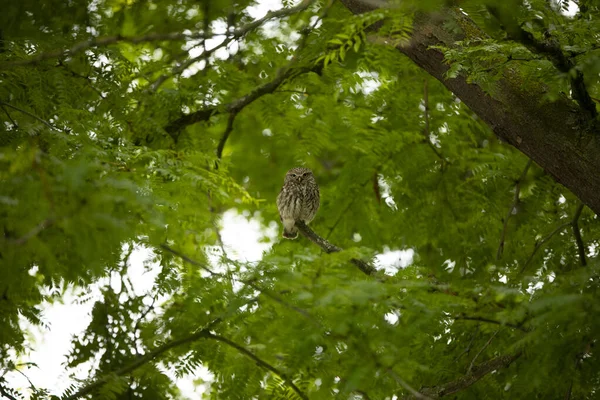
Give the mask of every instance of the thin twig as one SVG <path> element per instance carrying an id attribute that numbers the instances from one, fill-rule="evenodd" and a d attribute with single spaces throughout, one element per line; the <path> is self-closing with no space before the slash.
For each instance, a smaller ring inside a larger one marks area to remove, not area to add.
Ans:
<path id="1" fill-rule="evenodd" d="M 304 67 L 296 69 L 289 69 L 284 72 L 279 74 L 272 80 L 257 87 L 247 94 L 227 104 L 223 107 L 211 107 L 198 110 L 180 117 L 166 125 L 164 129 L 176 140 L 179 131 L 185 127 L 199 122 L 208 120 L 211 116 L 226 112 L 239 112 L 245 107 L 264 95 L 272 93 L 282 84 L 287 80 L 302 74 L 310 72 L 317 72 L 322 69 L 322 65 L 316 65 L 309 67 Z"/>
<path id="2" fill-rule="evenodd" d="M 226 128 L 220 140 L 218 145 L 216 155 L 217 153 L 217 159 L 221 160 L 224 147 L 233 129 L 233 125 L 237 112 L 232 111 L 229 115 Z M 218 160 L 215 167 L 218 168 Z"/>
<path id="3" fill-rule="evenodd" d="M 17 245 L 22 245 L 29 241 L 32 238 L 38 235 L 42 231 L 53 225 L 57 220 L 56 218 L 47 218 L 41 222 L 27 233 L 19 238 L 11 241 L 12 244 Z"/>
<path id="4" fill-rule="evenodd" d="M 572 221 L 564 223 L 559 226 L 547 236 L 536 242 L 535 246 L 533 251 L 527 260 L 523 265 L 520 271 L 521 274 L 532 260 L 539 249 L 555 235 L 559 233 L 569 226 L 572 226 Z"/>
<path id="5" fill-rule="evenodd" d="M 518 324 L 514 324 L 500 321 L 484 317 L 470 316 L 461 315 L 454 317 L 454 320 L 460 320 L 475 321 L 489 323 L 508 327 L 520 330 L 524 332 L 529 332 L 530 330 L 523 327 L 522 323 Z"/>
<path id="6" fill-rule="evenodd" d="M 513 201 L 504 220 L 503 229 L 501 235 L 499 246 L 497 252 L 496 259 L 500 260 L 503 254 L 505 239 L 508 227 L 508 222 L 519 202 L 520 191 L 521 189 L 521 185 L 532 163 L 532 159 L 529 159 L 523 171 L 515 183 Z"/>
<path id="7" fill-rule="evenodd" d="M 4 387 L 0 384 L 0 395 L 10 400 L 17 400 L 17 398 L 16 398 L 6 391 Z"/>
<path id="8" fill-rule="evenodd" d="M 283 8 L 279 10 L 269 12 L 264 17 L 249 23 L 235 30 L 216 46 L 207 50 L 205 45 L 206 39 L 203 40 L 204 51 L 196 57 L 188 59 L 179 65 L 173 68 L 171 75 L 179 74 L 189 67 L 193 64 L 204 59 L 207 60 L 210 55 L 222 48 L 228 45 L 232 42 L 241 38 L 251 31 L 259 27 L 271 19 L 288 16 L 303 11 L 308 8 L 312 1 L 307 1 L 305 0 L 296 6 L 288 8 Z M 169 75 L 163 74 L 150 86 L 150 91 L 155 92 L 169 77 Z"/>
<path id="9" fill-rule="evenodd" d="M 245 348 L 230 340 L 224 337 L 207 332 L 206 337 L 222 342 L 235 349 L 242 353 L 256 362 L 256 364 L 272 372 L 282 378 L 286 384 L 290 386 L 298 395 L 301 399 L 308 399 L 308 396 L 301 391 L 286 374 L 276 368 L 270 364 L 258 357 L 254 354 Z"/>
<path id="10" fill-rule="evenodd" d="M 278 296 L 267 289 L 261 287 L 252 280 L 236 278 L 230 278 L 248 286 L 269 298 L 286 307 L 298 313 L 310 321 L 317 326 L 322 327 L 318 320 L 305 310 L 287 303 Z M 194 260 L 164 244 L 159 247 L 179 257 L 185 261 L 210 273 L 214 277 L 221 277 L 226 278 L 226 276 L 220 273 L 216 273 L 202 263 Z"/>
<path id="11" fill-rule="evenodd" d="M 18 127 L 18 126 L 11 116 L 8 111 L 5 107 L 4 104 L 0 103 L 0 106 L 7 116 L 8 118 L 11 122 L 13 126 L 13 129 Z"/>
<path id="12" fill-rule="evenodd" d="M 481 354 L 491 343 L 494 338 L 498 333 L 501 330 L 496 330 L 493 334 L 485 344 L 474 357 L 471 362 L 468 369 L 467 370 L 467 374 L 470 374 L 473 368 L 474 364 L 477 359 Z"/>
<path id="13" fill-rule="evenodd" d="M 413 388 L 390 368 L 389 367 L 386 371 L 397 383 L 410 393 L 414 397 L 418 399 L 427 400 L 432 400 L 432 398 L 426 395 L 419 392 Z"/>
<path id="14" fill-rule="evenodd" d="M 321 247 L 327 254 L 331 253 L 338 252 L 342 251 L 342 249 L 332 244 L 317 234 L 302 221 L 296 221 L 295 225 L 302 234 L 314 243 Z M 351 262 L 359 268 L 364 274 L 372 276 L 376 274 L 377 270 L 366 262 L 360 259 L 352 258 Z"/>
<path id="15" fill-rule="evenodd" d="M 424 97 L 423 95 L 424 103 L 424 114 L 425 124 L 424 133 L 426 141 L 429 146 L 435 154 L 441 161 L 441 167 L 443 170 L 445 163 L 445 159 L 435 146 L 431 141 L 430 131 L 429 114 L 428 88 L 428 81 L 426 78 L 424 81 Z"/>
<path id="16" fill-rule="evenodd" d="M 58 131 L 63 131 L 58 128 L 52 125 L 52 124 L 45 120 L 25 110 L 18 107 L 12 105 L 3 101 L 0 101 L 0 104 L 6 106 L 22 113 L 33 118 L 42 123 L 51 129 Z"/>
<path id="17" fill-rule="evenodd" d="M 122 376 L 130 373 L 159 356 L 173 348 L 189 343 L 191 343 L 202 338 L 206 338 L 209 333 L 216 325 L 222 321 L 221 318 L 217 318 L 210 323 L 206 328 L 188 336 L 168 342 L 145 354 L 137 358 L 131 363 L 112 373 L 97 379 L 93 382 L 85 386 L 70 396 L 65 397 L 65 400 L 73 400 L 87 395 L 98 389 L 115 376 Z"/>
<path id="18" fill-rule="evenodd" d="M 442 397 L 456 393 L 471 386 L 490 373 L 501 368 L 507 368 L 523 354 L 519 352 L 513 355 L 505 355 L 497 357 L 482 363 L 474 367 L 471 373 L 461 377 L 453 381 L 433 387 L 427 387 L 420 390 L 420 394 L 425 394 L 431 397 L 436 398 Z"/>
<path id="19" fill-rule="evenodd" d="M 577 244 L 578 252 L 579 257 L 581 266 L 586 266 L 587 264 L 585 251 L 585 247 L 578 224 L 578 221 L 585 205 L 582 202 L 577 208 L 574 215 L 572 222 L 572 228 L 575 239 Z"/>
<path id="20" fill-rule="evenodd" d="M 475 339 L 479 332 L 479 325 L 477 325 L 476 330 L 471 336 L 471 338 L 467 346 L 455 359 L 455 361 L 458 361 L 463 355 L 468 354 L 470 353 L 472 345 Z"/>
<path id="21" fill-rule="evenodd" d="M 0 63 L 0 70 L 23 66 L 33 65 L 45 60 L 57 58 L 69 57 L 82 52 L 90 48 L 94 48 L 106 46 L 123 42 L 134 44 L 162 41 L 167 41 L 188 40 L 201 39 L 205 37 L 204 33 L 198 32 L 199 33 L 170 32 L 172 33 L 151 33 L 146 35 L 131 37 L 120 35 L 109 36 L 94 38 L 77 43 L 68 49 L 59 49 L 37 55 L 27 59 Z"/>

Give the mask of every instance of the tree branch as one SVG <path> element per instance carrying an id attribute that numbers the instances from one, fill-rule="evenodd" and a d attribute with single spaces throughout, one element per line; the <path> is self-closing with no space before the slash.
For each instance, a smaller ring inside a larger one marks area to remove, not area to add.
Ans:
<path id="1" fill-rule="evenodd" d="M 255 284 L 253 280 L 236 278 L 231 278 L 248 286 L 280 304 L 300 314 L 316 326 L 323 328 L 320 322 L 307 311 L 298 307 L 291 305 L 275 294 L 270 291 Z M 159 247 L 179 257 L 185 261 L 202 269 L 210 273 L 214 277 L 220 277 L 227 278 L 225 275 L 216 273 L 205 265 L 192 259 L 164 244 Z"/>
<path id="2" fill-rule="evenodd" d="M 220 140 L 218 145 L 216 155 L 217 153 L 217 160 L 221 160 L 224 147 L 229 136 L 233 129 L 233 125 L 237 112 L 234 111 L 229 114 L 229 116 L 226 128 Z"/>
<path id="3" fill-rule="evenodd" d="M 117 35 L 93 38 L 77 43 L 68 49 L 60 49 L 42 53 L 30 58 L 22 60 L 0 63 L 0 70 L 23 66 L 33 65 L 45 60 L 70 56 L 80 53 L 91 48 L 101 47 L 123 42 L 134 44 L 161 41 L 171 41 L 200 39 L 205 38 L 204 33 L 194 33 L 172 32 L 170 33 L 152 33 L 141 36 L 129 36 Z"/>
<path id="4" fill-rule="evenodd" d="M 582 109 L 587 112 L 590 119 L 594 118 L 598 115 L 595 104 L 592 99 L 585 85 L 583 73 L 577 67 L 574 61 L 564 53 L 558 40 L 554 38 L 542 41 L 536 39 L 532 33 L 524 30 L 519 24 L 517 20 L 507 13 L 500 12 L 496 7 L 488 5 L 487 7 L 490 14 L 503 24 L 508 34 L 509 38 L 519 42 L 531 51 L 544 56 L 553 64 L 556 69 L 565 74 L 569 74 L 571 86 L 572 95 Z"/>
<path id="5" fill-rule="evenodd" d="M 534 249 L 530 256 L 524 264 L 520 271 L 521 274 L 532 260 L 538 250 L 556 234 L 560 232 L 569 226 L 572 226 L 572 221 L 564 223 L 559 226 L 547 236 L 536 242 Z"/>
<path id="6" fill-rule="evenodd" d="M 204 51 L 198 56 L 187 60 L 172 70 L 172 74 L 180 73 L 196 62 L 207 58 L 216 51 L 226 46 L 235 40 L 240 39 L 248 33 L 259 27 L 269 20 L 277 18 L 284 17 L 306 10 L 314 0 L 304 0 L 296 6 L 268 12 L 264 17 L 251 22 L 235 30 L 229 35 L 218 45 L 208 50 L 204 47 Z M 156 91 L 162 83 L 168 79 L 168 75 L 164 74 L 159 77 L 151 86 L 150 91 Z"/>
<path id="7" fill-rule="evenodd" d="M 431 397 L 417 391 L 413 388 L 390 368 L 389 367 L 386 371 L 397 383 L 410 393 L 415 398 L 423 400 L 432 400 Z"/>
<path id="8" fill-rule="evenodd" d="M 501 330 L 496 330 L 485 344 L 478 352 L 474 357 L 471 362 L 468 369 L 467 370 L 467 374 L 469 374 L 472 372 L 474 364 L 477 359 L 486 348 L 490 345 L 492 341 L 499 332 Z"/>
<path id="9" fill-rule="evenodd" d="M 408 57 L 419 67 L 434 77 L 453 93 L 503 140 L 525 154 L 562 184 L 568 188 L 596 213 L 600 213 L 600 159 L 600 144 L 597 127 L 590 124 L 589 114 L 571 99 L 560 95 L 551 102 L 543 101 L 549 89 L 543 80 L 530 81 L 517 69 L 510 70 L 498 79 L 492 79 L 492 89 L 479 85 L 463 73 L 453 78 L 448 77 L 449 66 L 444 57 L 444 48 L 458 49 L 458 42 L 487 36 L 469 16 L 454 8 L 439 8 L 434 11 L 418 13 L 415 18 L 410 40 L 396 46 L 398 52 Z M 363 0 L 339 0 L 352 12 L 358 14 L 379 8 Z M 371 27 L 374 33 L 379 27 L 375 25 Z"/>
<path id="10" fill-rule="evenodd" d="M 283 83 L 287 80 L 302 74 L 310 72 L 319 72 L 322 68 L 322 64 L 310 67 L 304 67 L 296 69 L 289 69 L 284 72 L 279 74 L 272 80 L 257 87 L 249 93 L 231 102 L 223 107 L 224 112 L 233 113 L 237 113 L 252 102 L 266 94 L 272 93 Z M 207 121 L 212 115 L 216 115 L 222 113 L 217 107 L 212 107 L 203 109 L 184 115 L 169 123 L 164 129 L 176 140 L 180 131 L 187 126 L 203 121 Z"/>
<path id="11" fill-rule="evenodd" d="M 97 379 L 93 382 L 82 388 L 70 396 L 65 397 L 65 400 L 73 400 L 87 395 L 93 392 L 109 381 L 115 376 L 122 376 L 130 373 L 159 356 L 173 348 L 189 343 L 193 342 L 202 338 L 206 338 L 210 335 L 209 331 L 216 325 L 222 321 L 220 317 L 211 322 L 208 326 L 200 331 L 185 337 L 168 342 L 163 345 L 144 355 L 139 357 L 129 364 L 111 374 L 106 375 Z"/>
<path id="12" fill-rule="evenodd" d="M 62 132 L 62 130 L 56 127 L 47 121 L 25 110 L 18 107 L 12 105 L 3 101 L 0 101 L 0 105 L 6 106 L 22 113 L 42 123 L 48 127 L 53 130 L 60 131 Z"/>
<path id="13" fill-rule="evenodd" d="M 206 337 L 222 342 L 235 349 L 242 353 L 253 360 L 260 366 L 268 370 L 281 377 L 287 385 L 288 385 L 297 393 L 300 398 L 308 400 L 308 396 L 301 391 L 286 374 L 285 374 L 270 364 L 265 361 L 261 359 L 245 348 L 228 339 L 224 337 L 209 333 L 208 332 Z"/>
<path id="14" fill-rule="evenodd" d="M 472 372 L 453 381 L 440 385 L 432 387 L 427 387 L 420 390 L 420 393 L 433 398 L 439 398 L 459 392 L 471 386 L 490 373 L 499 369 L 509 367 L 514 361 L 520 357 L 522 353 L 519 352 L 513 355 L 506 355 L 497 357 L 476 366 L 472 370 Z"/>
<path id="15" fill-rule="evenodd" d="M 579 257 L 581 266 L 586 266 L 587 264 L 585 251 L 585 247 L 578 224 L 578 221 L 584 207 L 582 202 L 577 208 L 572 221 L 572 228 L 575 239 L 577 244 L 578 252 Z"/>
<path id="16" fill-rule="evenodd" d="M 24 235 L 17 239 L 11 241 L 12 244 L 17 245 L 23 245 L 32 238 L 36 236 L 41 232 L 56 223 L 57 218 L 47 218 L 41 222 Z"/>
<path id="17" fill-rule="evenodd" d="M 13 396 L 0 384 L 0 394 L 1 396 L 6 398 L 10 400 L 17 400 L 17 398 Z"/>
<path id="18" fill-rule="evenodd" d="M 327 254 L 331 253 L 338 252 L 342 251 L 342 249 L 332 244 L 317 234 L 302 221 L 296 221 L 295 225 L 302 234 L 314 243 L 321 247 Z M 375 275 L 378 272 L 375 268 L 364 261 L 359 259 L 352 258 L 351 262 L 361 270 L 365 274 L 371 276 Z"/>
<path id="19" fill-rule="evenodd" d="M 428 145 L 439 159 L 441 160 L 441 167 L 443 171 L 445 164 L 445 159 L 435 146 L 431 141 L 430 135 L 429 112 L 429 105 L 428 86 L 428 82 L 426 78 L 424 81 L 424 92 L 423 96 L 424 100 L 424 113 L 425 125 L 424 134 Z"/>
<path id="20" fill-rule="evenodd" d="M 459 315 L 459 316 L 454 317 L 454 320 L 462 320 L 475 321 L 489 323 L 508 327 L 520 330 L 524 332 L 529 332 L 530 330 L 523 327 L 522 323 L 516 324 L 508 323 L 487 318 L 474 316 Z"/>
<path id="21" fill-rule="evenodd" d="M 505 242 L 505 238 L 507 231 L 509 218 L 512 216 L 515 209 L 518 206 L 521 187 L 521 184 L 525 178 L 528 171 L 532 163 L 532 159 L 529 159 L 523 171 L 517 180 L 515 184 L 515 190 L 514 194 L 513 201 L 504 220 L 499 246 L 497 252 L 496 259 L 500 260 L 503 254 L 504 246 Z"/>

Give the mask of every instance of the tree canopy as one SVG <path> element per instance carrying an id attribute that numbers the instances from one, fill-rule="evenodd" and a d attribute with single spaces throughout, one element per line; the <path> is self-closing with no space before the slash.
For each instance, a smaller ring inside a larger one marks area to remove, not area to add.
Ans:
<path id="1" fill-rule="evenodd" d="M 176 399 L 182 396 L 167 369 L 182 377 L 205 365 L 214 375 L 209 398 L 333 399 L 452 398 L 469 399 L 596 398 L 600 363 L 593 350 L 600 331 L 599 273 L 600 147 L 597 107 L 600 88 L 600 8 L 590 0 L 576 2 L 537 0 L 320 0 L 286 1 L 265 15 L 259 13 L 261 1 L 23 0 L 4 5 L 0 14 L 0 300 L 0 398 Z M 23 321 L 44 327 L 43 306 L 58 301 L 72 288 L 85 300 L 92 286 L 101 284 L 101 297 L 93 303 L 91 324 L 73 340 L 64 371 L 89 363 L 89 376 L 63 393 L 40 387 L 16 387 L 6 373 L 23 369 L 31 342 Z M 298 240 L 262 238 L 271 245 L 258 262 L 239 261 L 221 241 L 222 215 L 231 210 L 281 233 L 275 200 L 287 170 L 297 165 L 311 168 L 321 189 L 321 207 L 310 227 L 302 226 Z M 151 292 L 138 294 L 129 272 L 131 252 L 142 248 L 149 252 L 147 267 L 157 273 Z M 375 256 L 397 250 L 413 251 L 410 265 L 384 269 Z"/>

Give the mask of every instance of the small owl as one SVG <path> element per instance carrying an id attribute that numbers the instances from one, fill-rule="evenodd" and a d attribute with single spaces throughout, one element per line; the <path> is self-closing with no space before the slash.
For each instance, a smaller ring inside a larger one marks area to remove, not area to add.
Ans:
<path id="1" fill-rule="evenodd" d="M 284 228 L 283 237 L 294 240 L 297 236 L 297 229 L 295 226 L 295 220 L 301 220 L 308 224 L 314 217 L 320 205 L 320 198 L 319 189 L 311 170 L 306 168 L 298 167 L 288 171 L 281 191 L 277 198 L 277 204 L 281 219 Z"/>

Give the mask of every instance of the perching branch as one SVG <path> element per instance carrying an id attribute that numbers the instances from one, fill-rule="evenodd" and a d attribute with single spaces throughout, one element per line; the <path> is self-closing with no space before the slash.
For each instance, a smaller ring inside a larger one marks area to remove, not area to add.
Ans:
<path id="1" fill-rule="evenodd" d="M 579 257 L 581 266 L 586 266 L 587 264 L 585 250 L 585 245 L 584 245 L 578 223 L 579 218 L 584 207 L 584 203 L 581 203 L 576 210 L 572 222 L 572 228 L 575 239 L 577 244 L 578 252 Z"/>
<path id="2" fill-rule="evenodd" d="M 515 183 L 515 185 L 513 201 L 504 220 L 499 246 L 497 252 L 496 259 L 500 260 L 503 254 L 504 247 L 508 224 L 509 219 L 518 205 L 521 187 L 521 184 L 525 178 L 528 171 L 532 163 L 532 159 L 529 159 L 523 171 Z"/>
<path id="3" fill-rule="evenodd" d="M 327 254 L 331 253 L 338 252 L 342 251 L 342 249 L 332 244 L 317 234 L 302 221 L 296 221 L 295 225 L 302 234 L 314 243 L 321 247 Z M 364 261 L 359 259 L 352 258 L 351 262 L 358 267 L 361 271 L 367 275 L 371 276 L 376 274 L 376 269 Z"/>
<path id="4" fill-rule="evenodd" d="M 265 361 L 261 359 L 245 348 L 228 339 L 227 338 L 209 333 L 208 332 L 206 337 L 222 342 L 235 349 L 242 353 L 256 362 L 256 364 L 272 372 L 282 378 L 286 384 L 290 386 L 298 395 L 301 399 L 308 399 L 308 396 L 301 391 L 286 374 L 282 372 L 270 364 Z"/>
<path id="5" fill-rule="evenodd" d="M 428 396 L 432 398 L 439 398 L 459 392 L 471 386 L 490 373 L 496 370 L 509 367 L 512 363 L 520 357 L 522 353 L 519 352 L 513 355 L 506 355 L 497 357 L 482 363 L 476 366 L 472 369 L 472 372 L 453 381 L 433 387 L 427 387 L 420 390 L 420 393 Z"/>

